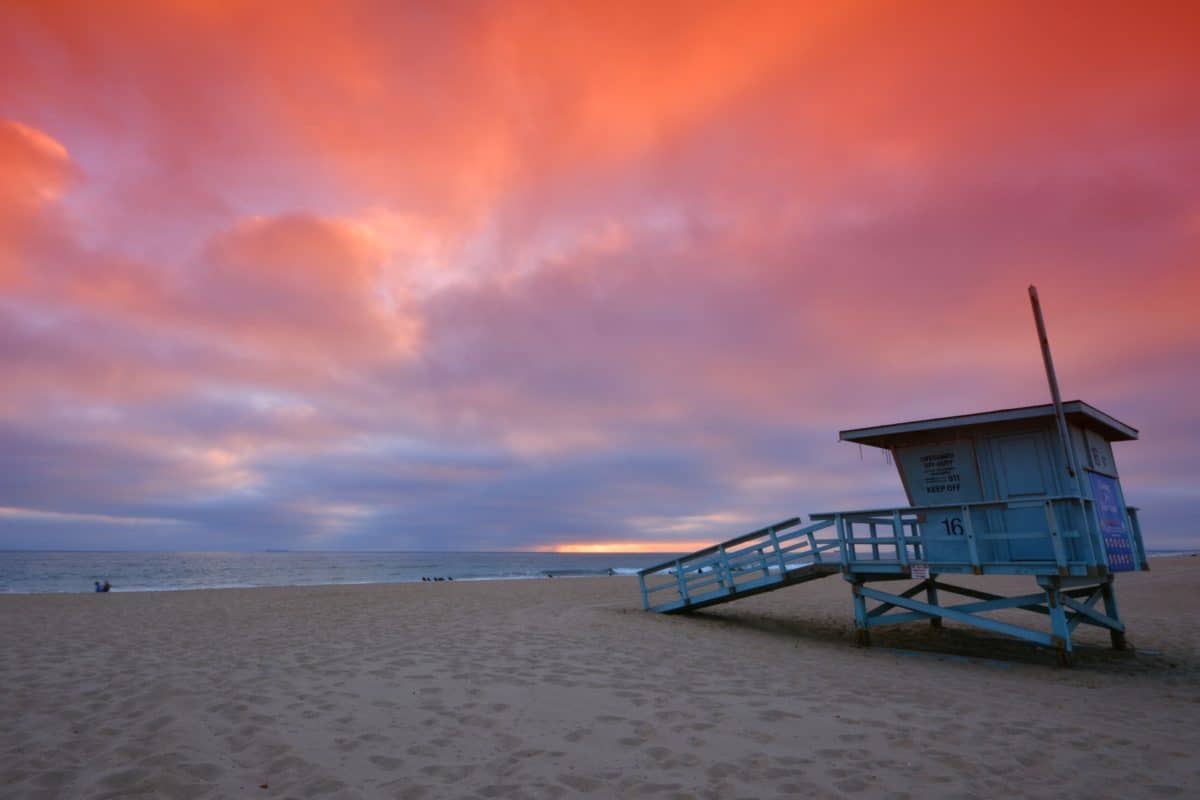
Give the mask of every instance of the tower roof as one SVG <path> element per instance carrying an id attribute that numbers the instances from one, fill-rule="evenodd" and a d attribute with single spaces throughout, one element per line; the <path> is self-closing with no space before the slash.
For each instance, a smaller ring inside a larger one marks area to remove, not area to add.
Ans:
<path id="1" fill-rule="evenodd" d="M 839 440 L 886 448 L 897 438 L 918 432 L 956 429 L 980 425 L 1053 417 L 1055 412 L 1053 404 L 1039 405 L 928 419 L 839 431 Z M 1069 421 L 1097 431 L 1109 441 L 1121 441 L 1136 440 L 1139 434 L 1136 429 L 1080 400 L 1063 402 L 1064 413 Z"/>

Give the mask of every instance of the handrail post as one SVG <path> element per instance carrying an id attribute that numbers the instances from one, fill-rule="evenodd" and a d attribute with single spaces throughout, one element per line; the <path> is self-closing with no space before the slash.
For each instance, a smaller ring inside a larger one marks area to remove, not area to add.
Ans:
<path id="1" fill-rule="evenodd" d="M 1044 506 L 1051 543 L 1057 568 L 1060 575 L 1068 575 L 1068 570 L 1065 555 L 1065 549 L 1058 528 L 1057 518 L 1052 501 L 1045 501 Z"/>
<path id="2" fill-rule="evenodd" d="M 724 544 L 721 544 L 718 551 L 720 568 L 723 575 L 726 590 L 731 593 L 736 591 L 727 553 Z"/>
<path id="3" fill-rule="evenodd" d="M 646 584 L 645 575 L 639 573 L 638 577 L 643 601 L 643 606 L 644 610 L 649 610 L 649 605 L 648 592 Z"/>
<path id="4" fill-rule="evenodd" d="M 903 525 L 901 517 L 901 513 L 898 508 L 893 511 L 892 525 L 894 535 L 896 539 L 896 545 L 897 557 L 901 565 L 908 566 L 908 554 L 903 529 Z"/>
<path id="5" fill-rule="evenodd" d="M 814 563 L 818 563 L 822 562 L 822 558 L 821 551 L 818 549 L 814 531 L 807 531 L 807 538 L 812 555 Z"/>
<path id="6" fill-rule="evenodd" d="M 780 543 L 779 542 L 778 537 L 775 531 L 771 530 L 770 535 L 770 539 L 776 555 L 779 564 L 781 579 L 786 570 L 786 564 Z"/>
<path id="7" fill-rule="evenodd" d="M 682 562 L 680 558 L 675 561 L 676 567 L 676 577 L 681 599 L 686 604 L 690 602 L 687 590 L 687 586 L 683 574 Z"/>
<path id="8" fill-rule="evenodd" d="M 876 561 L 880 560 L 880 556 L 877 532 L 877 526 L 876 522 L 872 521 L 869 524 L 869 533 L 872 540 L 871 544 L 872 560 Z"/>
<path id="9" fill-rule="evenodd" d="M 760 547 L 757 549 L 760 559 L 760 563 L 764 578 L 769 577 L 769 569 L 764 551 L 764 547 Z"/>
<path id="10" fill-rule="evenodd" d="M 835 513 L 836 527 L 843 565 L 845 569 L 849 570 L 853 560 L 852 555 L 852 548 L 848 545 L 847 536 L 848 538 L 847 522 L 841 513 Z"/>
<path id="11" fill-rule="evenodd" d="M 972 517 L 968 506 L 964 505 L 960 507 L 963 518 L 963 522 L 968 548 L 968 552 L 973 574 L 982 574 L 982 566 L 980 561 L 976 539 L 973 528 Z"/>

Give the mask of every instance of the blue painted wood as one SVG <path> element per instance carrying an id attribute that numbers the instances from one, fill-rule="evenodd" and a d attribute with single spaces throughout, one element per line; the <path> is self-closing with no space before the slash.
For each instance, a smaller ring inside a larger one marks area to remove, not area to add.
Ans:
<path id="1" fill-rule="evenodd" d="M 1049 424 L 1041 430 L 1014 432 L 1009 431 L 981 432 L 987 438 L 994 477 L 994 498 L 1012 502 L 999 515 L 999 524 L 1008 530 L 1044 529 L 1043 510 L 1040 503 L 1021 503 L 1020 500 L 1036 500 L 1062 494 L 1064 488 L 1058 474 L 1066 469 L 1058 470 L 1050 453 L 1057 453 L 1053 443 L 1058 440 L 1056 427 Z M 1032 560 L 1048 560 L 1054 558 L 1051 542 L 1044 538 L 1040 540 L 1010 540 L 1006 551 L 996 554 L 1013 561 Z"/>
<path id="2" fill-rule="evenodd" d="M 904 527 L 900 510 L 896 509 L 892 513 L 890 522 L 893 530 L 893 535 L 897 544 L 896 551 L 901 564 L 908 564 L 908 558 L 907 545 L 905 544 Z"/>
<path id="3" fill-rule="evenodd" d="M 1072 650 L 1069 622 L 1067 618 L 1061 590 L 1056 583 L 1046 584 L 1047 605 L 1050 612 L 1051 627 L 1053 634 L 1053 646 L 1063 654 L 1064 661 L 1068 661 Z"/>
<path id="4" fill-rule="evenodd" d="M 1021 627 L 989 618 L 957 611 L 952 608 L 933 605 L 910 598 L 905 598 L 877 590 L 863 584 L 857 591 L 861 595 L 886 602 L 931 616 L 941 617 L 1046 646 L 1055 644 L 1050 636 L 1042 632 Z M 886 615 L 873 624 L 887 624 L 882 620 L 887 620 Z"/>
<path id="5" fill-rule="evenodd" d="M 939 605 L 939 599 L 937 583 L 935 577 L 931 578 L 923 582 L 925 586 L 927 602 L 931 605 L 935 606 Z M 942 627 L 942 622 L 940 618 L 934 618 L 929 621 L 933 627 L 938 628 Z"/>
<path id="6" fill-rule="evenodd" d="M 787 525 L 771 526 L 674 560 L 640 571 L 638 576 L 645 584 L 644 607 L 650 610 L 669 612 L 700 608 L 721 601 L 838 572 L 838 561 L 816 564 L 822 553 L 838 546 L 834 536 L 819 541 L 813 538 L 814 533 L 831 527 L 831 522 L 817 522 L 797 530 L 786 530 Z M 769 547 L 776 557 L 768 560 L 764 552 Z"/>
<path id="7" fill-rule="evenodd" d="M 999 597 L 995 599 L 979 602 L 940 606 L 936 603 L 928 604 L 972 615 L 1006 609 L 1018 609 L 1035 612 L 1046 616 L 1050 613 L 1046 603 L 1045 592 L 1035 594 L 1012 597 Z M 918 621 L 930 618 L 928 614 L 916 611 L 907 613 L 878 614 L 882 619 L 878 621 L 872 620 L 872 626 Z M 870 613 L 874 616 L 879 609 L 895 607 L 890 603 L 884 603 Z"/>
<path id="8" fill-rule="evenodd" d="M 1080 536 L 1081 545 L 1079 551 L 1082 557 L 1090 563 L 1102 563 L 1103 555 L 1100 550 L 1099 540 L 1102 536 L 1097 528 L 1097 520 L 1088 513 L 1087 503 L 1081 498 L 1077 507 L 1072 507 L 1071 513 L 1077 525 L 1086 532 Z"/>
<path id="9" fill-rule="evenodd" d="M 676 575 L 680 596 L 680 601 L 682 605 L 686 605 L 689 601 L 688 588 L 684 576 L 684 572 L 681 561 L 676 560 Z"/>
<path id="10" fill-rule="evenodd" d="M 973 572 L 978 573 L 982 572 L 982 565 L 980 560 L 978 544 L 974 528 L 974 522 L 970 505 L 964 505 L 960 507 L 961 518 L 964 528 L 964 533 L 966 538 L 970 564 Z"/>
<path id="11" fill-rule="evenodd" d="M 1065 593 L 1062 594 L 1062 601 L 1065 607 L 1076 612 L 1075 622 L 1093 623 L 1098 626 L 1121 632 L 1125 630 L 1123 623 L 1097 610 L 1093 607 L 1101 596 L 1101 592 L 1098 591 L 1085 602 L 1081 602 Z"/>
<path id="12" fill-rule="evenodd" d="M 1113 580 L 1111 578 L 1100 587 L 1106 614 L 1112 620 L 1120 621 L 1119 613 Z M 1127 648 L 1123 624 L 1119 631 L 1114 629 L 1111 633 L 1111 642 L 1114 649 L 1123 650 Z"/>
<path id="13" fill-rule="evenodd" d="M 719 556 L 718 561 L 718 565 L 723 576 L 722 582 L 722 587 L 726 592 L 731 593 L 735 592 L 736 588 L 734 578 L 727 553 L 724 545 L 720 545 L 718 552 Z"/>
<path id="14" fill-rule="evenodd" d="M 1096 600 L 1100 595 L 1098 586 L 1092 596 L 1082 603 L 1066 590 L 1061 592 L 1069 630 L 1073 631 L 1079 624 L 1093 625 L 1123 634 L 1125 625 L 1094 609 Z M 1000 597 L 982 602 L 957 604 L 942 607 L 952 610 L 972 614 L 1008 609 L 1019 609 L 1049 616 L 1051 611 L 1047 604 L 1046 593 L 1013 597 Z M 886 625 L 918 621 L 928 618 L 927 614 L 920 612 L 898 613 L 886 613 L 896 606 L 888 601 L 881 604 L 868 612 L 872 626 Z M 899 596 L 912 596 L 911 590 Z"/>
<path id="15" fill-rule="evenodd" d="M 834 519 L 837 537 L 839 544 L 840 557 L 842 562 L 848 569 L 852 568 L 852 552 L 848 545 L 846 524 L 843 516 L 839 513 L 834 515 Z M 809 519 L 816 519 L 813 516 Z"/>
<path id="16" fill-rule="evenodd" d="M 899 597 L 906 598 L 912 597 L 926 589 L 931 582 L 929 581 L 923 581 L 900 593 Z M 868 618 L 878 617 L 896 607 L 893 603 L 885 602 L 872 609 L 867 614 Z"/>
<path id="17" fill-rule="evenodd" d="M 800 517 L 794 517 L 764 528 L 748 533 L 725 542 L 723 544 L 730 546 L 759 537 L 765 536 L 772 530 L 779 532 L 798 525 L 803 521 Z M 648 574 L 672 567 L 676 559 L 671 559 L 662 563 L 645 568 L 639 572 L 643 574 Z M 716 552 L 718 544 L 698 551 L 688 556 L 689 559 L 699 558 Z"/>
<path id="18" fill-rule="evenodd" d="M 1048 501 L 1044 505 L 1044 514 L 1048 530 L 1051 548 L 1059 574 L 1066 574 L 1067 561 L 1064 547 L 1059 534 L 1057 516 L 1054 505 Z"/>
<path id="19" fill-rule="evenodd" d="M 864 586 L 861 580 L 857 580 L 852 583 L 852 594 L 855 618 L 856 634 L 859 645 L 870 645 L 869 627 L 870 623 L 866 603 L 866 598 L 863 592 Z"/>
<path id="20" fill-rule="evenodd" d="M 898 436 L 932 434 L 934 438 L 944 438 L 944 431 L 951 429 L 961 436 L 964 429 L 1015 423 L 1054 427 L 1054 409 L 1052 404 L 1039 405 L 901 423 L 840 431 L 838 440 L 877 446 L 887 446 L 890 440 Z M 1100 432 L 1107 441 L 1122 441 L 1138 439 L 1138 431 L 1084 402 L 1075 400 L 1063 403 L 1069 421 L 1074 425 L 1082 423 Z"/>
<path id="21" fill-rule="evenodd" d="M 772 530 L 769 534 L 769 540 L 777 561 L 778 567 L 781 574 L 786 571 L 786 563 L 783 551 L 777 533 Z M 810 546 L 813 541 L 813 535 L 810 531 L 807 535 Z M 815 557 L 819 562 L 819 552 Z"/>

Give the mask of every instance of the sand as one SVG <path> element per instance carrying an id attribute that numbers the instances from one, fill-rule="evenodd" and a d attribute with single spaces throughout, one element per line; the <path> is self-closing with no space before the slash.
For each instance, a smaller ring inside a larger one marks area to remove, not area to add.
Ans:
<path id="1" fill-rule="evenodd" d="M 1200 557 L 1156 560 L 1154 573 L 1122 576 L 1117 588 L 1136 654 L 1106 651 L 1107 635 L 1089 633 L 1075 669 L 1059 669 L 1047 653 L 951 625 L 939 633 L 919 623 L 877 634 L 874 648 L 855 647 L 848 587 L 837 576 L 682 618 L 643 613 L 635 579 L 619 578 L 200 591 L 167 593 L 0 596 L 0 795 L 6 798 L 213 797 L 721 797 L 1200 797 Z M 1005 580 L 974 584 L 997 589 Z"/>

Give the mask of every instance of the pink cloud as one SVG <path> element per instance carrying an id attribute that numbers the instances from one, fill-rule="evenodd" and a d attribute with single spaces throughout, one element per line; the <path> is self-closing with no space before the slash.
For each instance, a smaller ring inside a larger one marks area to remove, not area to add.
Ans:
<path id="1" fill-rule="evenodd" d="M 252 348 L 265 346 L 275 351 L 321 352 L 347 363 L 387 359 L 410 352 L 417 342 L 416 322 L 406 316 L 403 288 L 384 284 L 381 268 L 384 255 L 368 228 L 353 223 L 301 215 L 280 217 L 249 219 L 216 239 L 202 256 L 203 264 L 192 274 L 183 304 L 199 322 L 212 328 L 231 327 L 242 345 Z"/>

